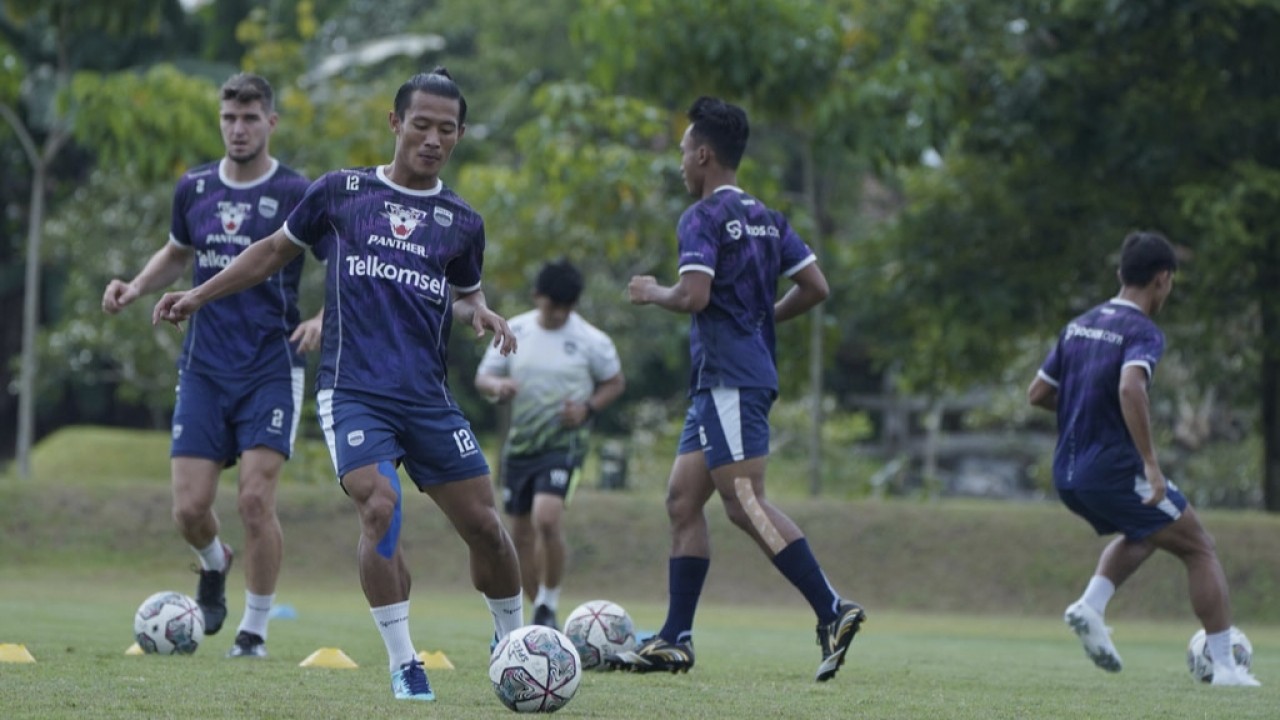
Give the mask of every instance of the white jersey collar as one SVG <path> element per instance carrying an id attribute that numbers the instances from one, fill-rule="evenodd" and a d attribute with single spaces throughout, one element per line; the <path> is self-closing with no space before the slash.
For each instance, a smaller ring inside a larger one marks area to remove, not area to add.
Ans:
<path id="1" fill-rule="evenodd" d="M 226 186 L 235 189 L 246 189 L 254 187 L 264 183 L 273 177 L 279 167 L 279 161 L 272 157 L 269 169 L 264 174 L 257 178 L 246 182 L 233 181 L 226 172 L 227 163 L 231 162 L 229 158 L 223 157 L 219 163 L 218 172 L 220 181 Z"/>
<path id="2" fill-rule="evenodd" d="M 387 166 L 379 165 L 376 169 L 376 176 L 383 182 L 392 188 L 400 192 L 410 195 L 424 197 L 434 196 L 440 193 L 443 188 L 443 182 L 438 178 L 436 185 L 432 188 L 424 190 L 412 189 L 398 184 L 392 181 L 387 175 L 385 171 Z"/>

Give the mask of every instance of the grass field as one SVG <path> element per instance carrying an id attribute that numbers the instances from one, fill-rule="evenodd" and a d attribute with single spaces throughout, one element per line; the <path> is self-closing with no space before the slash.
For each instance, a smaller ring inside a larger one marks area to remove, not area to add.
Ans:
<path id="1" fill-rule="evenodd" d="M 1261 689 L 1211 688 L 1192 682 L 1184 664 L 1185 644 L 1194 630 L 1179 566 L 1160 558 L 1120 591 L 1108 617 L 1127 668 L 1116 676 L 1094 669 L 1060 619 L 1061 608 L 1079 592 L 1101 544 L 1057 507 L 992 503 L 815 502 L 783 496 L 779 501 L 804 527 L 835 584 L 868 606 L 869 618 L 843 670 L 828 684 L 812 682 L 818 656 L 811 613 L 751 545 L 713 511 L 715 559 L 697 621 L 697 667 L 687 676 L 590 673 L 560 717 L 765 718 L 1280 718 L 1280 625 L 1277 604 L 1276 518 L 1253 514 L 1206 514 L 1231 576 L 1238 621 L 1252 639 Z M 243 578 L 234 571 L 227 586 L 231 612 L 226 628 L 191 657 L 128 657 L 133 611 L 146 596 L 163 588 L 193 593 L 192 557 L 171 528 L 164 465 L 150 465 L 156 440 L 143 438 L 112 467 L 109 453 L 73 435 L 39 454 L 37 482 L 0 479 L 0 643 L 21 643 L 37 658 L 34 664 L 0 663 L 0 718 L 510 718 L 495 697 L 486 676 L 491 621 L 479 595 L 467 589 L 464 548 L 425 498 L 408 498 L 404 539 L 414 579 L 412 632 L 420 651 L 442 651 L 457 668 L 430 672 L 439 699 L 432 704 L 396 702 L 390 694 L 385 652 L 357 585 L 353 556 L 355 519 L 342 493 L 329 484 L 287 484 L 280 489 L 287 552 L 277 602 L 296 608 L 297 618 L 272 621 L 266 661 L 224 659 L 242 609 Z M 572 561 L 561 617 L 578 602 L 604 596 L 626 606 L 641 629 L 656 630 L 664 616 L 666 536 L 660 494 L 585 492 L 569 514 Z M 360 665 L 348 670 L 298 667 L 301 660 L 321 647 L 339 647 Z M 232 480 L 217 499 L 226 539 L 239 544 Z"/>
<path id="2" fill-rule="evenodd" d="M 1057 620 L 879 612 L 871 615 L 842 672 L 821 686 L 811 680 L 818 657 L 808 612 L 759 606 L 707 606 L 698 616 L 697 665 L 688 676 L 588 673 L 571 703 L 557 714 L 561 717 L 832 718 L 1275 718 L 1280 699 L 1280 630 L 1253 627 L 1257 675 L 1267 683 L 1262 689 L 1216 689 L 1194 683 L 1184 668 L 1185 624 L 1133 622 L 1118 628 L 1116 637 L 1128 667 L 1116 676 L 1092 667 L 1069 632 Z M 273 621 L 266 661 L 223 659 L 235 622 L 190 657 L 127 656 L 130 616 L 141 597 L 164 580 L 128 578 L 113 574 L 78 576 L 49 572 L 6 581 L 0 595 L 1 638 L 23 643 L 38 661 L 33 664 L 0 664 L 0 715 L 9 718 L 495 718 L 512 716 L 494 697 L 487 676 L 488 612 L 477 595 L 416 593 L 412 616 L 415 640 L 421 649 L 444 652 L 456 669 L 430 672 L 438 700 L 429 706 L 392 700 L 384 652 L 359 592 L 308 588 L 282 599 L 297 609 L 297 619 Z M 298 662 L 320 647 L 338 647 L 358 663 L 357 669 L 302 668 Z M 660 623 L 662 607 L 620 599 L 644 627 Z"/>

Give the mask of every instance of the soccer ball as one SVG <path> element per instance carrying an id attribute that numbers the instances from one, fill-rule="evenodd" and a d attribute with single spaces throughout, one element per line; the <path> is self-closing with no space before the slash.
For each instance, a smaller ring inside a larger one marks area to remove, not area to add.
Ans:
<path id="1" fill-rule="evenodd" d="M 566 621 L 564 631 L 576 647 L 584 669 L 602 669 L 605 656 L 634 649 L 637 643 L 633 622 L 626 610 L 619 605 L 607 600 L 593 600 L 580 605 L 571 612 Z"/>
<path id="2" fill-rule="evenodd" d="M 195 652 L 204 636 L 204 620 L 202 611 L 193 599 L 181 593 L 170 591 L 163 591 L 151 595 L 139 606 L 134 619 L 134 632 L 137 643 L 146 654 L 190 654 Z"/>
<path id="3" fill-rule="evenodd" d="M 494 649 L 490 661 L 489 676 L 496 694 L 505 706 L 516 712 L 554 712 L 568 703 L 575 694 L 581 679 L 581 661 L 573 643 L 562 633 L 547 626 L 531 625 L 516 629 L 500 641 Z"/>
<path id="4" fill-rule="evenodd" d="M 1188 668 L 1193 677 L 1205 683 L 1211 682 L 1213 678 L 1213 662 L 1207 646 L 1205 629 L 1200 629 L 1190 638 L 1187 654 L 1187 660 Z M 1243 632 L 1234 626 L 1230 629 L 1231 637 L 1231 647 L 1237 664 L 1247 670 L 1251 669 L 1252 653 L 1252 647 L 1250 642 Z"/>

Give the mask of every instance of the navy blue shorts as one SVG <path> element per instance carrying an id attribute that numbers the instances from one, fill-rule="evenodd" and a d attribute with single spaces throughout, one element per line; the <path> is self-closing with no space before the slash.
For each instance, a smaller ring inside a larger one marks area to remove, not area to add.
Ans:
<path id="1" fill-rule="evenodd" d="M 257 447 L 265 447 L 278 451 L 287 458 L 292 454 L 303 398 L 304 368 L 293 368 L 291 374 L 272 377 L 254 377 L 239 381 L 233 378 L 215 378 L 190 371 L 180 372 L 172 424 L 171 457 L 195 457 L 209 459 L 230 467 L 244 451 Z"/>
<path id="2" fill-rule="evenodd" d="M 1073 512 L 1088 521 L 1099 535 L 1121 533 L 1130 540 L 1141 540 L 1162 529 L 1178 519 L 1187 506 L 1187 501 L 1171 480 L 1166 479 L 1167 490 L 1165 499 L 1155 506 L 1143 505 L 1143 499 L 1151 496 L 1151 486 L 1144 476 L 1134 476 L 1132 489 L 1114 490 L 1086 490 L 1059 488 L 1057 492 L 1063 503 Z"/>
<path id="3" fill-rule="evenodd" d="M 531 513 L 534 495 L 539 493 L 555 495 L 563 498 L 567 507 L 581 476 L 580 464 L 574 462 L 569 453 L 561 451 L 533 456 L 504 457 L 502 461 L 502 491 L 504 511 L 511 515 L 526 515 Z"/>
<path id="4" fill-rule="evenodd" d="M 760 388 L 715 388 L 697 391 L 693 397 L 680 438 L 677 454 L 684 454 L 701 450 L 710 469 L 756 457 L 768 456 L 770 435 L 768 416 L 776 394 L 773 390 Z"/>
<path id="5" fill-rule="evenodd" d="M 490 474 L 489 467 L 467 420 L 456 407 L 423 406 L 374 395 L 343 390 L 321 390 L 317 398 L 321 425 L 339 478 L 354 469 L 387 461 L 402 463 L 409 476 L 419 488 Z"/>

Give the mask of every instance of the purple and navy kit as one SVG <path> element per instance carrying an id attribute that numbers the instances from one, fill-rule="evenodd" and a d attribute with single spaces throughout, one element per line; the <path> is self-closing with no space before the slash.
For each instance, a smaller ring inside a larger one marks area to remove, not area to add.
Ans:
<path id="1" fill-rule="evenodd" d="M 779 276 L 790 277 L 817 259 L 807 245 L 795 234 L 784 216 L 735 186 L 724 186 L 684 211 L 678 225 L 679 273 L 700 272 L 713 276 L 708 306 L 692 315 L 690 334 L 691 370 L 690 393 L 719 387 L 778 389 L 775 353 L 774 309 Z"/>
<path id="2" fill-rule="evenodd" d="M 276 232 L 307 189 L 308 179 L 274 160 L 272 168 L 264 177 L 249 183 L 232 182 L 221 170 L 223 161 L 203 165 L 186 173 L 178 182 L 173 201 L 170 241 L 194 251 L 193 286 L 198 286 L 224 268 L 249 245 Z M 299 321 L 298 290 L 304 259 L 300 256 L 261 284 L 209 303 L 190 319 L 178 368 L 216 377 L 241 378 L 274 373 L 279 377 L 289 379 L 292 368 L 305 364 L 288 340 Z"/>
<path id="3" fill-rule="evenodd" d="M 1145 369 L 1149 382 L 1164 350 L 1164 336 L 1152 320 L 1133 303 L 1117 298 L 1096 307 L 1074 319 L 1065 327 L 1037 375 L 1057 389 L 1057 415 L 1059 439 L 1054 458 L 1053 474 L 1056 488 L 1086 491 L 1099 490 L 1132 490 L 1135 478 L 1144 475 L 1143 461 L 1130 436 L 1121 410 L 1119 390 L 1122 369 L 1133 364 Z"/>
<path id="4" fill-rule="evenodd" d="M 461 197 L 440 183 L 433 190 L 419 191 L 393 184 L 380 167 L 339 170 L 327 174 L 312 184 L 283 227 L 290 240 L 304 247 L 327 246 L 326 299 L 321 359 L 316 388 L 370 394 L 420 406 L 457 407 L 446 386 L 446 354 L 454 293 L 466 294 L 480 288 L 485 240 L 482 218 Z"/>

